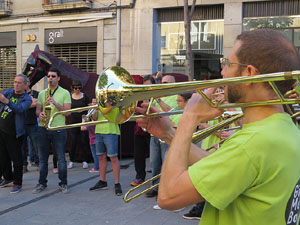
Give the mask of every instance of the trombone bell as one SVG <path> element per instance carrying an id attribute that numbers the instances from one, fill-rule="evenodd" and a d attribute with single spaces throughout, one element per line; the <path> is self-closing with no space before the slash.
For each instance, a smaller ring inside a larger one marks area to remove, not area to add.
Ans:
<path id="1" fill-rule="evenodd" d="M 124 86 L 135 84 L 135 83 L 129 72 L 124 69 L 124 68 L 116 66 L 112 66 L 104 70 L 100 75 L 97 81 L 96 87 L 95 89 L 97 102 L 100 110 L 103 114 L 105 118 L 111 122 L 119 124 L 127 121 L 133 114 L 137 103 L 134 101 L 130 101 L 127 97 L 131 95 L 130 90 L 125 90 Z M 109 114 L 104 112 L 109 111 Z"/>

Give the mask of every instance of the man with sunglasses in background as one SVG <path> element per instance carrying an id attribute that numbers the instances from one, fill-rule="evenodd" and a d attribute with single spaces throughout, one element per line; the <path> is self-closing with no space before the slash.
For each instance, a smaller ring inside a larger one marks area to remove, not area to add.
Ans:
<path id="1" fill-rule="evenodd" d="M 193 132 L 200 122 L 208 121 L 222 114 L 220 109 L 213 108 L 198 94 L 194 94 L 185 107 L 184 112 L 179 121 L 176 131 L 170 126 L 170 122 L 166 117 L 138 119 L 137 123 L 159 138 L 171 145 L 164 163 L 159 186 L 158 203 L 160 207 L 171 210 L 180 208 L 200 202 L 206 201 L 204 210 L 201 219 L 201 225 L 261 225 L 265 224 L 280 225 L 297 225 L 300 207 L 300 150 L 300 133 L 298 128 L 284 109 L 282 105 L 267 105 L 243 106 L 242 110 L 244 115 L 243 128 L 227 139 L 216 152 L 210 153 L 203 150 L 191 143 Z M 299 55 L 292 43 L 282 34 L 278 31 L 267 29 L 258 29 L 251 31 L 246 31 L 238 36 L 227 60 L 223 60 L 222 75 L 225 78 L 241 77 L 246 78 L 262 74 L 299 70 L 300 66 Z M 225 97 L 231 103 L 246 103 L 279 99 L 269 83 L 257 83 L 243 83 L 225 86 Z M 285 81 L 274 82 L 282 94 L 286 93 L 291 87 L 295 81 L 287 77 Z M 207 97 L 211 97 L 216 88 L 210 88 L 205 93 Z M 144 113 L 147 108 L 136 108 L 137 112 Z M 157 111 L 153 106 L 150 113 Z"/>
<path id="2" fill-rule="evenodd" d="M 38 146 L 40 173 L 39 182 L 33 191 L 34 194 L 39 193 L 44 190 L 47 186 L 48 162 L 50 147 L 51 145 L 53 147 L 53 151 L 55 151 L 58 162 L 58 176 L 60 180 L 59 187 L 63 194 L 68 193 L 67 180 L 67 166 L 65 156 L 65 148 L 67 136 L 66 134 L 66 130 L 55 130 L 53 131 L 47 130 L 45 122 L 46 114 L 43 110 L 46 105 L 51 107 L 50 117 L 55 113 L 59 111 L 69 110 L 71 107 L 71 99 L 69 91 L 59 86 L 60 76 L 60 71 L 55 68 L 51 67 L 48 72 L 48 88 L 41 91 L 38 97 L 38 101 L 36 109 L 36 113 L 39 118 L 40 122 L 39 127 L 39 137 Z M 54 126 L 58 126 L 65 125 L 65 115 L 60 115 L 55 117 L 51 125 Z"/>

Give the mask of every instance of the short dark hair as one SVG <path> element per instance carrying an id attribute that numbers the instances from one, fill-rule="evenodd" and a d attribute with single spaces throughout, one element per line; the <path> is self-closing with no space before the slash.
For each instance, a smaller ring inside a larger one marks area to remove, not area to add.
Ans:
<path id="1" fill-rule="evenodd" d="M 82 85 L 80 81 L 78 80 L 72 80 L 72 87 L 77 86 L 81 86 L 82 88 Z"/>
<path id="2" fill-rule="evenodd" d="M 195 92 L 196 91 L 188 91 L 190 92 L 186 92 L 178 94 L 179 95 L 186 101 L 188 101 Z"/>
<path id="3" fill-rule="evenodd" d="M 150 80 L 152 84 L 155 84 L 155 81 L 153 77 L 151 76 L 153 75 L 146 75 L 148 76 L 144 76 L 143 79 L 143 83 L 149 80 Z"/>
<path id="4" fill-rule="evenodd" d="M 60 71 L 55 67 L 50 67 L 48 71 L 49 72 L 55 72 L 57 75 L 58 76 L 60 77 L 61 75 Z"/>
<path id="5" fill-rule="evenodd" d="M 241 34 L 237 36 L 236 40 L 241 41 L 241 45 L 237 51 L 236 55 L 240 63 L 250 65 L 252 65 L 257 68 L 260 74 L 264 74 L 297 70 L 299 70 L 300 68 L 299 54 L 291 42 L 280 32 L 276 30 L 268 29 L 257 29 L 255 30 L 242 32 Z M 296 81 L 292 80 L 283 81 L 275 82 L 279 89 L 282 93 L 286 93 L 290 89 L 292 84 Z"/>

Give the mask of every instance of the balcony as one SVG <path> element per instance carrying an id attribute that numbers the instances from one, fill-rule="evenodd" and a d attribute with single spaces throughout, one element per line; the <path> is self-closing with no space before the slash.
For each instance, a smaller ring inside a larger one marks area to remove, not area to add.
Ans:
<path id="1" fill-rule="evenodd" d="M 44 0 L 42 6 L 45 11 L 49 11 L 50 12 L 67 10 L 80 9 L 88 9 L 92 8 L 92 0 Z"/>
<path id="2" fill-rule="evenodd" d="M 3 17 L 11 15 L 12 12 L 11 7 L 11 2 L 8 0 L 0 0 L 0 17 Z"/>

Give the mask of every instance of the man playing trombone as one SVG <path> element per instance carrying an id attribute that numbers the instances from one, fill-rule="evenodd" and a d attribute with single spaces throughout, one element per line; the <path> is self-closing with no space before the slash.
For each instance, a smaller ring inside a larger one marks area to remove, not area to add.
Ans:
<path id="1" fill-rule="evenodd" d="M 226 140 L 220 149 L 211 154 L 191 144 L 192 134 L 198 124 L 212 119 L 221 114 L 220 110 L 213 108 L 198 94 L 194 94 L 186 106 L 176 131 L 170 127 L 170 122 L 166 117 L 139 119 L 137 121 L 139 125 L 147 129 L 152 134 L 171 145 L 164 162 L 159 188 L 158 203 L 161 208 L 172 210 L 177 209 L 200 202 L 207 201 L 202 216 L 201 225 L 212 225 L 223 224 L 234 225 L 273 224 L 277 225 L 288 224 L 297 224 L 299 212 L 300 188 L 300 150 L 300 133 L 298 129 L 293 123 L 289 115 L 285 113 L 281 105 L 265 105 L 246 107 L 242 108 L 244 115 L 243 129 Z M 293 45 L 280 32 L 267 29 L 260 29 L 252 31 L 246 31 L 239 35 L 227 59 L 222 60 L 222 77 L 227 78 L 240 76 L 245 77 L 276 72 L 300 70 L 299 56 Z M 229 102 L 233 103 L 265 101 L 278 98 L 268 83 L 259 83 L 229 85 L 225 87 L 225 96 Z M 285 80 L 276 84 L 281 93 L 285 93 L 293 84 L 294 80 Z M 214 90 L 214 88 L 206 90 L 205 94 L 210 97 Z M 139 112 L 143 113 L 145 108 L 136 108 Z M 152 106 L 151 111 L 157 111 Z"/>

